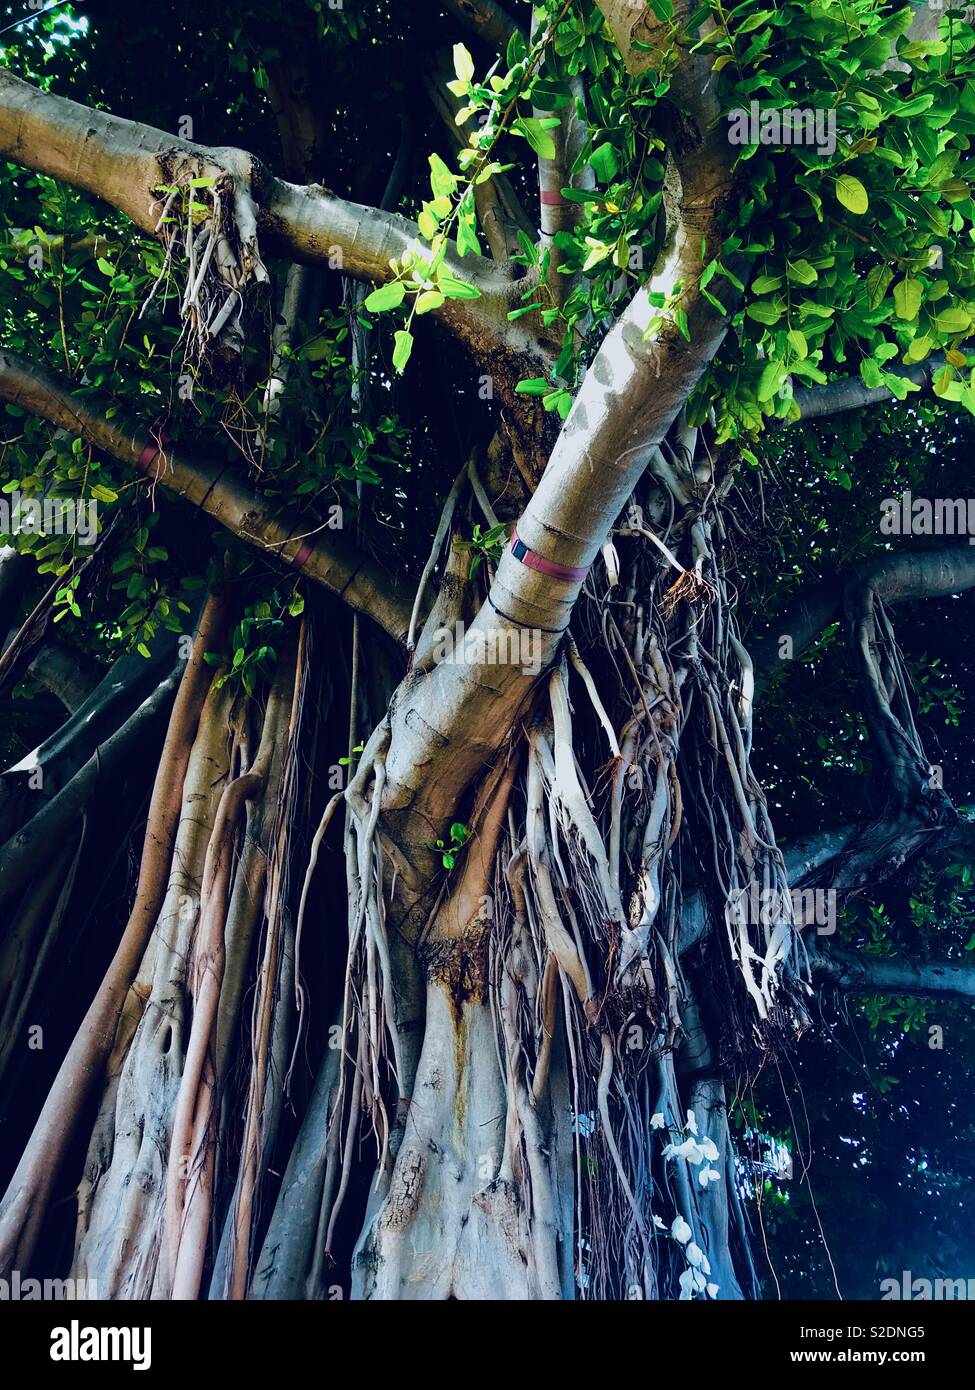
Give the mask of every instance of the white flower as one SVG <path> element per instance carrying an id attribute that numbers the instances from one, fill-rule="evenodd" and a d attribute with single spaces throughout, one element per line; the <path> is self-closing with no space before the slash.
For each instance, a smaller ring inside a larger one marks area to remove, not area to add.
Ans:
<path id="1" fill-rule="evenodd" d="M 694 1139 L 686 1139 L 679 1147 L 669 1143 L 663 1151 L 665 1158 L 683 1158 L 690 1163 L 696 1165 L 702 1163 L 704 1155 Z"/>
<path id="2" fill-rule="evenodd" d="M 691 1229 L 682 1216 L 677 1216 L 674 1221 L 671 1228 L 671 1234 L 680 1244 L 684 1245 L 690 1240 L 692 1233 Z"/>
<path id="3" fill-rule="evenodd" d="M 705 1157 L 711 1162 L 717 1162 L 719 1159 L 719 1151 L 713 1140 L 706 1137 L 699 1141 L 699 1146 Z"/>
<path id="4" fill-rule="evenodd" d="M 707 1293 L 712 1299 L 716 1298 L 720 1287 L 715 1283 L 712 1282 L 707 1284 Z"/>
<path id="5" fill-rule="evenodd" d="M 693 1270 L 687 1269 L 680 1274 L 679 1283 L 681 1291 L 679 1297 L 681 1301 L 693 1299 Z"/>
<path id="6" fill-rule="evenodd" d="M 685 1249 L 685 1253 L 689 1263 L 692 1267 L 701 1271 L 703 1275 L 710 1275 L 711 1269 L 708 1259 L 704 1253 L 696 1243 L 692 1241 Z"/>
<path id="7" fill-rule="evenodd" d="M 659 1216 L 653 1214 L 653 1222 L 656 1228 L 664 1230 L 666 1229 L 665 1223 L 663 1221 Z"/>
<path id="8" fill-rule="evenodd" d="M 653 1130 L 658 1130 L 664 1128 L 665 1122 L 663 1114 L 659 1112 L 657 1112 L 652 1115 L 650 1122 L 651 1128 Z"/>
<path id="9" fill-rule="evenodd" d="M 696 1268 L 691 1270 L 693 1286 L 696 1291 L 703 1292 L 706 1288 L 706 1280 L 702 1272 Z"/>
<path id="10" fill-rule="evenodd" d="M 693 1109 L 688 1109 L 686 1113 L 686 1128 L 695 1137 L 698 1133 L 698 1127 Z"/>
<path id="11" fill-rule="evenodd" d="M 720 1173 L 712 1168 L 705 1166 L 699 1171 L 698 1178 L 701 1186 L 705 1188 L 711 1183 L 720 1181 Z"/>

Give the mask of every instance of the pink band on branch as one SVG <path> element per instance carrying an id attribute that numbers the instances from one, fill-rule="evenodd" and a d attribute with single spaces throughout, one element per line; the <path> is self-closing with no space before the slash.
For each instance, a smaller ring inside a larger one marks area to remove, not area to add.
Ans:
<path id="1" fill-rule="evenodd" d="M 564 206 L 569 205 L 570 200 L 564 198 L 560 192 L 556 191 L 541 191 L 540 196 L 540 201 L 542 205 L 551 206 Z"/>
<path id="2" fill-rule="evenodd" d="M 293 567 L 299 569 L 303 568 L 312 553 L 312 548 L 307 542 L 303 542 L 290 562 Z"/>
<path id="3" fill-rule="evenodd" d="M 154 460 L 161 452 L 163 447 L 168 441 L 166 435 L 161 432 L 159 438 L 159 444 L 151 443 L 145 446 L 140 455 L 136 466 L 140 472 L 147 473 Z"/>
<path id="4" fill-rule="evenodd" d="M 528 568 L 555 578 L 575 582 L 585 580 L 590 567 L 565 566 L 549 560 L 529 548 L 517 535 L 517 531 L 512 531 L 511 549 L 517 559 Z"/>

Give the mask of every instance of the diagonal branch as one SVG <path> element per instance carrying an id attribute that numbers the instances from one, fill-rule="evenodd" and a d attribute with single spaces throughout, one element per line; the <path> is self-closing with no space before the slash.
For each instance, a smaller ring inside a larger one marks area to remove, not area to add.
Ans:
<path id="1" fill-rule="evenodd" d="M 233 474 L 231 466 L 189 456 L 182 448 L 166 445 L 162 450 L 144 429 L 125 425 L 118 417 L 106 418 L 106 403 L 95 397 L 72 392 L 66 380 L 10 352 L 0 352 L 0 397 L 80 437 L 200 508 L 223 526 L 326 587 L 354 609 L 364 613 L 399 641 L 404 641 L 412 609 L 404 590 L 376 564 L 335 533 L 307 535 L 308 520 L 293 513 L 275 511 Z"/>
<path id="2" fill-rule="evenodd" d="M 721 217 L 732 191 L 732 152 L 720 127 L 707 123 L 712 110 L 701 97 L 709 71 L 706 60 L 682 54 L 685 64 L 672 86 L 683 106 L 675 112 L 674 146 L 681 164 L 670 163 L 666 201 L 667 223 L 663 248 L 653 273 L 600 346 L 561 431 L 540 482 L 517 524 L 517 536 L 542 564 L 525 565 L 510 546 L 501 557 L 488 599 L 465 635 L 466 648 L 415 685 L 408 682 L 398 694 L 393 713 L 393 734 L 387 759 L 384 822 L 392 827 L 395 812 L 404 811 L 401 844 L 424 814 L 435 824 L 502 743 L 535 687 L 538 670 L 550 665 L 582 588 L 583 577 L 659 445 L 714 356 L 727 331 L 728 317 L 708 303 L 698 288 L 708 250 L 719 246 Z M 659 294 L 687 316 L 682 324 L 658 314 Z M 512 652 L 507 660 L 485 659 L 483 653 Z M 537 640 L 530 662 L 524 659 L 527 639 Z"/>

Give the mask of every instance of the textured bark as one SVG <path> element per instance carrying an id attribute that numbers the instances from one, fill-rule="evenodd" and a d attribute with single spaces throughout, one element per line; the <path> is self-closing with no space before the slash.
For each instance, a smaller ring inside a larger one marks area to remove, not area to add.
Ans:
<path id="1" fill-rule="evenodd" d="M 181 1087 L 191 1017 L 185 983 L 193 953 L 205 859 L 224 782 L 229 770 L 226 727 L 232 691 L 211 689 L 201 713 L 181 789 L 179 821 L 169 861 L 165 895 L 141 960 L 131 978 L 107 1065 L 107 1079 L 79 1193 L 78 1234 L 73 1272 L 76 1278 L 94 1279 L 102 1297 L 149 1298 L 155 1289 L 163 1298 L 171 1296 L 172 1266 L 160 1262 L 166 1234 L 167 1171 L 175 1108 Z M 199 1183 L 200 1175 L 195 1168 L 181 1176 Z"/>
<path id="2" fill-rule="evenodd" d="M 571 1151 L 554 1143 L 544 1154 L 537 1139 L 530 1175 L 513 1167 L 505 1142 L 508 1100 L 496 1052 L 494 1023 L 480 981 L 465 999 L 465 982 L 478 972 L 476 943 L 458 944 L 450 955 L 435 951 L 434 977 L 427 990 L 424 1041 L 402 1143 L 384 1202 L 368 1222 L 353 1262 L 353 1297 L 378 1300 L 548 1300 L 573 1296 L 571 1201 L 559 1203 L 553 1193 L 571 1170 Z M 531 1186 L 532 1206 L 527 1208 L 524 1186 Z"/>

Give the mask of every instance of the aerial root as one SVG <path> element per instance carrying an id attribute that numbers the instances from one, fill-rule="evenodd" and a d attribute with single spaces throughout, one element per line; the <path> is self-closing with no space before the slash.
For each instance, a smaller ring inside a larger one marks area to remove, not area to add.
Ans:
<path id="1" fill-rule="evenodd" d="M 180 315 L 183 321 L 184 363 L 199 364 L 215 351 L 225 363 L 237 362 L 243 350 L 248 289 L 270 282 L 258 245 L 256 208 L 247 171 L 234 171 L 203 161 L 182 156 L 159 191 L 164 193 L 156 228 L 165 243 L 165 261 L 140 311 L 141 318 L 160 287 L 172 277 L 174 260 L 183 257 L 185 281 L 180 301 Z"/>

